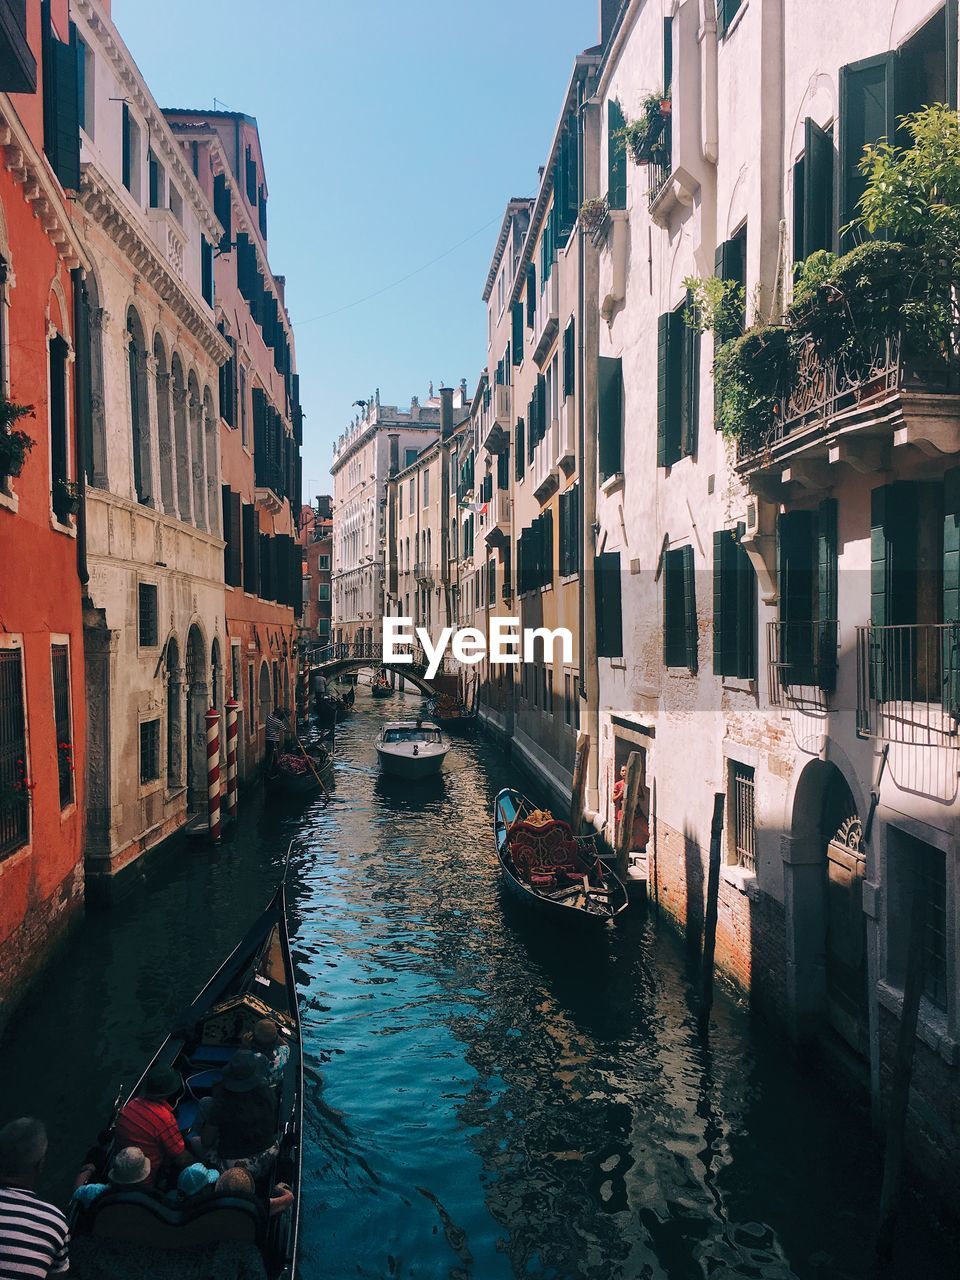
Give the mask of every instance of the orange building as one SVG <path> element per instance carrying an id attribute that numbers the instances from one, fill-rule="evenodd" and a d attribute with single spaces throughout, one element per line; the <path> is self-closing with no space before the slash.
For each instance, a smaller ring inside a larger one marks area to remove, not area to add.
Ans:
<path id="1" fill-rule="evenodd" d="M 302 558 L 296 525 L 300 510 L 302 424 L 292 329 L 284 301 L 284 278 L 273 274 L 267 256 L 267 186 L 256 120 L 241 113 L 176 110 L 164 112 L 220 222 L 222 233 L 214 266 L 215 316 L 232 353 L 220 373 L 220 436 L 226 627 L 229 648 L 227 687 L 240 704 L 239 771 L 243 778 L 253 774 L 265 751 L 264 726 L 267 714 L 275 704 L 292 710 L 296 685 L 296 618 L 302 607 Z"/>
<path id="2" fill-rule="evenodd" d="M 332 563 L 333 529 L 332 498 L 329 494 L 315 497 L 316 506 L 303 505 L 300 523 L 300 539 L 303 550 L 303 611 L 301 621 L 301 644 L 311 646 L 323 646 L 331 642 L 332 612 Z"/>
<path id="3" fill-rule="evenodd" d="M 5 143 L 0 179 L 0 540 L 0 1022 L 82 906 L 85 718 L 80 578 L 85 573 L 82 512 L 77 482 L 82 466 L 75 408 L 84 391 L 76 385 L 74 284 L 85 261 L 67 213 L 65 192 L 78 186 L 77 57 L 71 39 L 67 0 L 31 0 L 0 25 L 0 125 Z M 14 405 L 31 406 L 29 415 L 17 416 Z"/>

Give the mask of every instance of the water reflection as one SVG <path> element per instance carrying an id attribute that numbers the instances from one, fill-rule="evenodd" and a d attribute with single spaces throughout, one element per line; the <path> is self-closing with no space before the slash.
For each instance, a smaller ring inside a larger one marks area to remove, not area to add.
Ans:
<path id="1" fill-rule="evenodd" d="M 652 913 L 632 912 L 608 932 L 568 942 L 500 893 L 489 815 L 496 790 L 516 778 L 483 738 L 456 740 L 440 777 L 416 786 L 379 777 L 373 745 L 380 719 L 415 712 L 420 700 L 397 697 L 376 705 L 361 686 L 355 713 L 337 733 L 337 794 L 303 808 L 267 809 L 247 795 L 237 838 L 219 851 L 175 848 L 115 912 L 91 916 L 5 1039 L 0 1074 L 7 1110 L 31 1109 L 52 1120 L 54 1142 L 48 1190 L 63 1197 L 76 1161 L 123 1080 L 130 1084 L 177 1010 L 185 1004 L 269 898 L 291 838 L 291 927 L 306 1043 L 303 1277 L 604 1277 L 866 1277 L 879 1164 L 858 1110 L 801 1071 L 744 1011 L 720 996 L 708 1044 L 698 1036 L 683 944 Z M 952 1275 L 949 1256 L 917 1220 L 905 1229 L 903 1275 Z"/>

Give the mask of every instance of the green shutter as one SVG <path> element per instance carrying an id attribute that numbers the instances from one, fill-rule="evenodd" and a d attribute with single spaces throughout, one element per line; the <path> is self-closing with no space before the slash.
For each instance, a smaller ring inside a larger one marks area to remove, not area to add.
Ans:
<path id="1" fill-rule="evenodd" d="M 698 630 L 696 601 L 694 551 L 691 545 L 682 548 L 684 618 L 684 644 L 686 656 L 686 665 L 690 671 L 696 672 L 698 668 Z"/>
<path id="2" fill-rule="evenodd" d="M 807 685 L 813 684 L 814 558 L 814 513 L 810 511 L 793 511 L 780 515 L 778 522 L 778 570 L 779 620 L 781 625 L 780 654 L 785 683 Z"/>
<path id="3" fill-rule="evenodd" d="M 818 250 L 832 250 L 834 241 L 834 152 L 832 135 L 826 132 L 808 117 L 805 122 L 804 179 L 802 197 L 802 258 Z"/>
<path id="4" fill-rule="evenodd" d="M 607 552 L 596 555 L 594 563 L 597 643 L 597 657 L 623 657 L 621 597 L 620 552 Z"/>
<path id="5" fill-rule="evenodd" d="M 713 665 L 714 673 L 721 676 L 730 674 L 728 653 L 730 625 L 729 612 L 729 602 L 732 594 L 726 560 L 726 548 L 731 538 L 730 531 L 720 530 L 713 533 Z"/>
<path id="6" fill-rule="evenodd" d="M 524 331 L 524 314 L 522 301 L 518 301 L 512 304 L 511 312 L 512 318 L 512 359 L 514 365 L 521 365 L 523 361 Z"/>
<path id="7" fill-rule="evenodd" d="M 692 294 L 688 291 L 685 307 L 672 313 L 673 341 L 679 346 L 681 354 L 680 401 L 680 448 L 683 456 L 696 455 L 698 437 L 700 365 L 700 333 L 685 321 L 684 315 L 687 308 L 693 305 Z"/>
<path id="8" fill-rule="evenodd" d="M 894 142 L 895 122 L 894 74 L 896 55 L 891 51 L 840 68 L 840 105 L 840 225 L 845 226 L 857 215 L 859 200 L 866 187 L 866 179 L 859 169 L 864 147 L 884 139 Z M 853 247 L 854 239 L 848 234 L 841 237 L 841 250 Z"/>
<path id="9" fill-rule="evenodd" d="M 575 332 L 575 322 L 572 316 L 564 330 L 563 353 L 563 394 L 565 399 L 575 393 L 575 369 L 576 355 Z"/>
<path id="10" fill-rule="evenodd" d="M 669 467 L 681 457 L 681 407 L 682 349 L 677 337 L 676 316 L 683 324 L 682 315 L 677 312 L 667 312 L 658 318 L 658 372 L 657 379 L 658 401 L 658 466 Z"/>
<path id="11" fill-rule="evenodd" d="M 522 481 L 524 473 L 524 418 L 518 418 L 515 427 L 514 458 L 514 473 L 516 481 Z"/>
<path id="12" fill-rule="evenodd" d="M 665 552 L 663 570 L 664 595 L 663 606 L 663 657 L 665 667 L 681 667 L 686 665 L 685 615 L 682 550 L 676 549 Z"/>
<path id="13" fill-rule="evenodd" d="M 736 675 L 741 678 L 755 679 L 757 675 L 757 584 L 753 566 L 742 544 L 745 528 L 744 524 L 739 524 L 736 533 L 734 564 L 737 589 L 736 630 Z"/>
<path id="14" fill-rule="evenodd" d="M 820 503 L 817 520 L 818 597 L 817 608 L 817 642 L 815 655 L 819 676 L 819 685 L 824 691 L 835 688 L 837 656 L 838 576 L 837 501 L 831 498 Z"/>
<path id="15" fill-rule="evenodd" d="M 125 188 L 130 189 L 132 180 L 131 175 L 130 117 L 129 107 L 125 101 L 122 105 L 122 181 Z"/>
<path id="16" fill-rule="evenodd" d="M 751 679 L 756 677 L 756 583 L 752 566 L 734 531 L 724 530 L 714 533 L 713 596 L 713 668 L 717 675 Z"/>
<path id="17" fill-rule="evenodd" d="M 598 459 L 601 482 L 622 471 L 623 465 L 622 453 L 623 421 L 622 364 L 620 358 L 598 357 Z"/>
<path id="18" fill-rule="evenodd" d="M 804 261 L 807 256 L 804 234 L 805 211 L 807 198 L 806 193 L 806 157 L 802 156 L 792 165 L 793 195 L 792 241 L 792 260 L 794 264 Z"/>
<path id="19" fill-rule="evenodd" d="M 613 99 L 608 102 L 608 133 L 607 144 L 608 166 L 608 207 L 612 209 L 626 209 L 626 143 L 620 132 L 624 127 L 626 122 L 619 102 Z"/>
<path id="20" fill-rule="evenodd" d="M 532 328 L 535 322 L 537 301 L 536 282 L 536 264 L 530 263 L 527 268 L 526 277 L 526 323 L 528 328 Z"/>

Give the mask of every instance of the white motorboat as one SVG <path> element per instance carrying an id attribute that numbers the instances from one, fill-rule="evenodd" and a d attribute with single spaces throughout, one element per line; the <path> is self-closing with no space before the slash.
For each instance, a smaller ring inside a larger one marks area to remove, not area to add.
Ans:
<path id="1" fill-rule="evenodd" d="M 376 748 L 381 769 L 386 773 L 412 780 L 423 779 L 439 772 L 449 748 L 437 725 L 429 721 L 419 720 L 406 720 L 385 723 L 377 740 Z"/>

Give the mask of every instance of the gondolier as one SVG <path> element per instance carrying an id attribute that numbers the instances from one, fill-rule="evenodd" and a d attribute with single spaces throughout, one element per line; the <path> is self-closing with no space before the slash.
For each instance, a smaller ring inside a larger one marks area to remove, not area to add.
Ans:
<path id="1" fill-rule="evenodd" d="M 269 773 L 288 731 L 285 712 L 280 708 L 276 708 L 268 715 L 265 724 L 266 751 L 265 770 Z"/>

